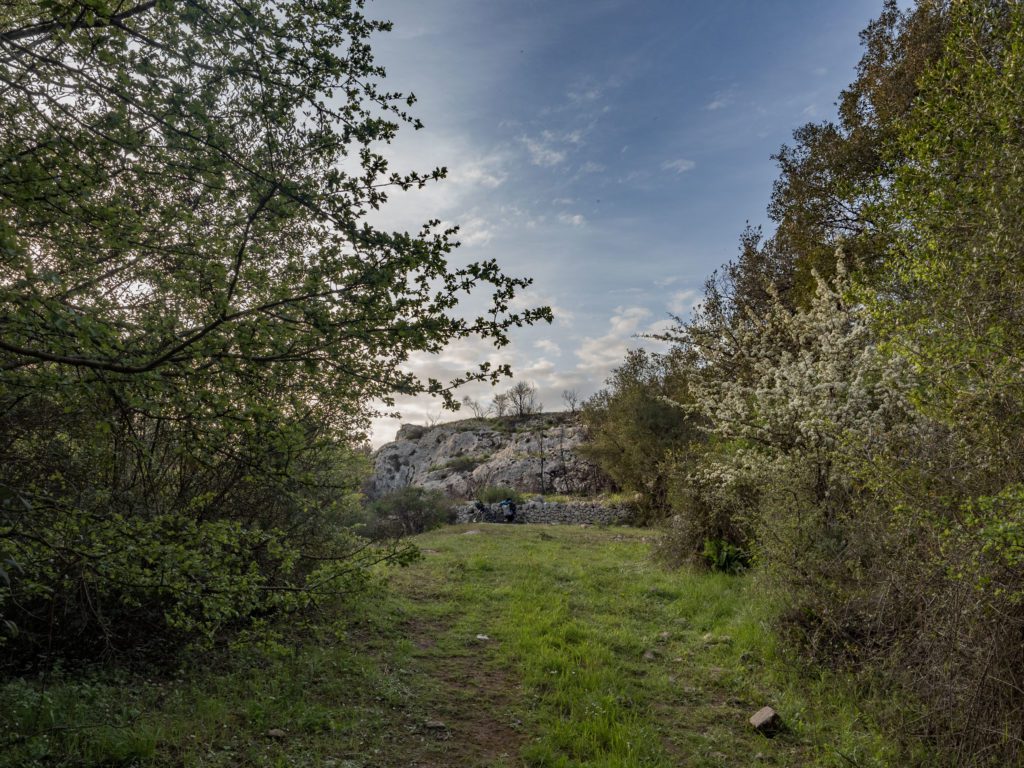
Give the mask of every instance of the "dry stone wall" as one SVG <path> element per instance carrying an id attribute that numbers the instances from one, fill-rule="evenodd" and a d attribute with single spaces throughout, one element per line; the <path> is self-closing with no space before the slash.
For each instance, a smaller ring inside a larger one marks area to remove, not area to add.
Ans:
<path id="1" fill-rule="evenodd" d="M 586 525 L 613 525 L 626 523 L 630 516 L 630 509 L 622 506 L 604 505 L 597 502 L 580 501 L 564 502 L 547 502 L 536 500 L 530 500 L 517 505 L 516 523 Z M 481 511 L 470 502 L 457 509 L 457 522 L 463 523 L 484 522 L 505 522 L 504 514 L 498 504 L 485 505 L 485 509 Z"/>

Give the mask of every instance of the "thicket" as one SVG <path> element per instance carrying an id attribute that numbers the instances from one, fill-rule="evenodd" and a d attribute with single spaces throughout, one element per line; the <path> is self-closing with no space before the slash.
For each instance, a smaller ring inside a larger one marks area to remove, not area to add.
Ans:
<path id="1" fill-rule="evenodd" d="M 518 504 L 523 502 L 524 499 L 523 494 L 508 486 L 494 485 L 490 485 L 484 487 L 477 491 L 474 497 L 477 500 L 485 504 L 496 504 L 507 499 L 509 499 Z"/>
<path id="2" fill-rule="evenodd" d="M 374 400 L 391 403 L 394 393 L 432 392 L 451 400 L 450 383 L 417 380 L 403 365 L 413 351 L 436 351 L 452 340 L 474 335 L 504 344 L 508 327 L 549 317 L 544 308 L 510 315 L 503 308 L 528 281 L 506 277 L 492 261 L 449 267 L 454 232 L 429 221 L 416 235 L 373 228 L 364 217 L 387 203 L 390 190 L 417 187 L 445 176 L 444 171 L 394 173 L 378 150 L 403 124 L 420 125 L 406 110 L 415 99 L 385 90 L 367 41 L 390 26 L 364 17 L 361 0 L 193 0 L 187 3 L 57 0 L 5 3 L 0 15 L 0 658 L 7 665 L 48 664 L 60 655 L 93 659 L 102 653 L 148 649 L 164 655 L 182 643 L 209 643 L 361 584 L 372 562 L 407 558 L 406 548 L 369 546 L 346 528 L 365 462 L 361 444 Z M 484 286 L 495 304 L 474 321 L 453 313 L 460 296 Z M 461 380 L 494 380 L 505 371 L 484 365 Z"/>
<path id="3" fill-rule="evenodd" d="M 718 560 L 724 540 L 747 556 L 782 607 L 780 629 L 801 650 L 824 664 L 847 666 L 898 693 L 905 707 L 891 726 L 941 748 L 952 766 L 1019 765 L 1024 763 L 1024 6 L 999 0 L 922 1 L 902 12 L 894 2 L 862 33 L 865 48 L 856 79 L 840 97 L 838 122 L 803 126 L 777 156 L 781 170 L 769 211 L 777 226 L 771 236 L 748 230 L 741 240 L 740 256 L 707 282 L 704 301 L 695 316 L 664 336 L 685 366 L 686 397 L 678 400 L 675 425 L 702 424 L 704 439 L 676 443 L 675 458 L 657 466 L 681 495 L 667 500 L 672 514 L 663 546 L 665 556 L 677 560 Z M 631 390 L 616 383 L 603 413 L 612 413 Z M 657 446 L 657 455 L 673 456 L 673 448 Z"/>
<path id="4" fill-rule="evenodd" d="M 410 486 L 388 494 L 365 505 L 359 514 L 358 533 L 376 541 L 397 539 L 422 533 L 455 521 L 455 504 L 444 492 Z"/>
<path id="5" fill-rule="evenodd" d="M 676 353 L 665 355 L 653 354 L 641 349 L 630 351 L 622 365 L 614 370 L 605 387 L 584 402 L 580 410 L 580 417 L 588 438 L 578 449 L 580 455 L 595 463 L 609 476 L 617 490 L 636 493 L 640 517 L 649 521 L 662 518 L 668 513 L 671 477 L 679 450 L 690 450 L 700 437 L 696 419 L 688 417 L 681 406 L 689 401 L 687 367 L 683 355 Z"/>

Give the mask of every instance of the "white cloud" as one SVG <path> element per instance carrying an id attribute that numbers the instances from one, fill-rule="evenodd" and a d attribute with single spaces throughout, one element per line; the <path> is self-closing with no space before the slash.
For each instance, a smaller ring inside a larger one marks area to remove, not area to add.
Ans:
<path id="1" fill-rule="evenodd" d="M 593 161 L 587 161 L 580 167 L 580 172 L 584 174 L 599 173 L 606 170 L 606 166 Z"/>
<path id="2" fill-rule="evenodd" d="M 643 335 L 655 336 L 664 334 L 670 331 L 675 330 L 678 326 L 676 322 L 668 317 L 654 322 L 648 325 L 643 331 Z M 660 345 L 664 342 L 658 342 Z"/>
<path id="3" fill-rule="evenodd" d="M 516 371 L 517 375 L 517 379 L 526 379 L 536 386 L 540 384 L 542 380 L 552 376 L 556 373 L 556 367 L 554 363 L 544 357 L 524 365 L 519 366 Z"/>
<path id="4" fill-rule="evenodd" d="M 549 339 L 543 339 L 534 343 L 534 347 L 543 351 L 549 354 L 557 356 L 561 354 L 561 347 L 553 341 Z"/>
<path id="5" fill-rule="evenodd" d="M 633 346 L 641 346 L 633 338 L 642 324 L 651 314 L 649 310 L 643 307 L 617 307 L 609 322 L 609 331 L 601 336 L 584 338 L 575 354 L 579 360 L 576 369 L 602 381 L 612 368 L 621 363 L 633 339 Z"/>
<path id="6" fill-rule="evenodd" d="M 676 316 L 682 317 L 690 313 L 697 305 L 700 301 L 701 297 L 701 293 L 694 289 L 686 289 L 673 293 L 669 300 L 668 307 L 670 313 Z"/>
<path id="7" fill-rule="evenodd" d="M 504 158 L 501 154 L 497 153 L 473 159 L 457 164 L 449 169 L 448 180 L 454 184 L 468 186 L 478 186 L 488 189 L 495 189 L 501 186 L 507 179 L 507 173 L 503 170 Z"/>
<path id="8" fill-rule="evenodd" d="M 585 216 L 579 214 L 571 214 L 562 212 L 558 215 L 558 219 L 561 223 L 577 227 L 583 226 L 586 222 Z"/>
<path id="9" fill-rule="evenodd" d="M 546 130 L 542 131 L 541 136 L 544 141 L 552 143 L 562 143 L 580 147 L 584 142 L 584 131 L 578 129 L 569 131 L 563 133 L 557 133 L 550 130 Z"/>
<path id="10" fill-rule="evenodd" d="M 566 152 L 556 149 L 544 141 L 524 136 L 519 139 L 526 148 L 529 153 L 531 164 L 542 167 L 553 167 L 559 165 L 565 161 L 567 155 Z"/>
<path id="11" fill-rule="evenodd" d="M 704 106 L 704 110 L 709 111 L 717 111 L 729 106 L 734 102 L 736 93 L 736 87 L 732 86 L 724 90 L 716 92 L 710 101 Z"/>
<path id="12" fill-rule="evenodd" d="M 594 102 L 600 99 L 603 94 L 602 89 L 598 85 L 569 91 L 566 95 L 570 102 L 575 105 L 585 104 Z"/>
<path id="13" fill-rule="evenodd" d="M 510 308 L 519 311 L 531 307 L 546 306 L 550 307 L 554 316 L 554 326 L 559 327 L 570 327 L 575 318 L 574 312 L 560 305 L 554 296 L 547 294 L 540 294 L 534 286 L 517 294 L 510 302 Z"/>
<path id="14" fill-rule="evenodd" d="M 464 247 L 470 247 L 486 245 L 493 239 L 496 230 L 485 219 L 478 217 L 474 217 L 459 223 L 460 229 L 457 237 Z"/>
<path id="15" fill-rule="evenodd" d="M 662 164 L 662 169 L 666 171 L 673 171 L 680 174 L 690 171 L 695 167 L 696 163 L 692 160 L 680 158 L 675 160 L 667 161 Z"/>

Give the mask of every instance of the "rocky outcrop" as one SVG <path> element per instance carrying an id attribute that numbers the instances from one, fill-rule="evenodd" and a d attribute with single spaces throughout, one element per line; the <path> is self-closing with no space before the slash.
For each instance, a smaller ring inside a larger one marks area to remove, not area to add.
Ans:
<path id="1" fill-rule="evenodd" d="M 483 487 L 501 485 L 523 492 L 585 495 L 599 492 L 608 488 L 608 481 L 599 470 L 575 452 L 584 439 L 583 427 L 569 414 L 542 414 L 522 419 L 473 419 L 428 427 L 403 424 L 394 441 L 383 446 L 373 455 L 374 471 L 366 491 L 372 498 L 411 485 L 442 490 L 453 498 L 471 499 Z"/>

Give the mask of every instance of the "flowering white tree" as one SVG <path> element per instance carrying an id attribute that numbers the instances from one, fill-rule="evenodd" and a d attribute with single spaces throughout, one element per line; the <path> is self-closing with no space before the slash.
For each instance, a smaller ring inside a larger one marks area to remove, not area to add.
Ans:
<path id="1" fill-rule="evenodd" d="M 877 346 L 863 309 L 849 299 L 850 284 L 841 264 L 832 284 L 818 277 L 814 297 L 806 309 L 791 309 L 773 295 L 761 312 L 750 310 L 714 334 L 707 322 L 688 337 L 699 361 L 692 383 L 693 401 L 709 431 L 708 449 L 681 479 L 694 503 L 675 520 L 676 527 L 690 527 L 689 544 L 695 544 L 693 513 L 700 515 L 710 537 L 712 527 L 746 531 L 753 555 L 763 566 L 762 573 L 785 584 L 783 593 L 814 616 L 811 641 L 832 641 L 854 623 L 864 624 L 863 607 L 855 602 L 855 577 L 884 559 L 904 530 L 890 524 L 866 480 L 878 465 L 874 460 L 926 429 L 909 401 L 910 376 L 900 359 L 883 353 Z"/>

